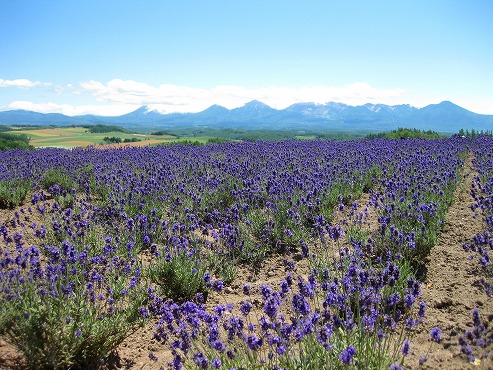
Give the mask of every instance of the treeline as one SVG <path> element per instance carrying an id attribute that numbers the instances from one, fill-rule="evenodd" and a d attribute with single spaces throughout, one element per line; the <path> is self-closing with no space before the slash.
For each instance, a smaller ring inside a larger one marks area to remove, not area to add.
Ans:
<path id="1" fill-rule="evenodd" d="M 141 139 L 135 138 L 125 138 L 123 141 L 121 138 L 117 137 L 104 137 L 103 139 L 103 143 L 106 144 L 113 144 L 126 143 L 130 143 L 142 141 Z"/>
<path id="2" fill-rule="evenodd" d="M 185 145 L 198 146 L 202 146 L 210 144 L 220 144 L 228 141 L 230 140 L 226 139 L 217 137 L 215 138 L 210 138 L 205 142 L 197 140 L 189 140 L 187 139 L 158 144 L 158 146 L 168 146 Z"/>
<path id="3" fill-rule="evenodd" d="M 474 130 L 476 129 L 471 129 L 471 131 L 467 130 L 469 129 L 463 130 L 465 129 L 460 129 L 458 133 L 459 136 L 469 137 L 474 138 L 478 136 L 479 135 L 484 135 L 493 136 L 493 132 L 492 130 L 478 131 Z"/>
<path id="4" fill-rule="evenodd" d="M 160 131 L 151 132 L 150 136 L 151 135 L 156 136 L 176 136 L 176 135 L 168 131 L 164 130 L 158 130 Z"/>
<path id="5" fill-rule="evenodd" d="M 25 134 L 16 134 L 6 133 L 0 130 L 0 150 L 9 149 L 17 149 L 30 150 L 35 148 L 29 144 L 30 138 Z"/>
<path id="6" fill-rule="evenodd" d="M 397 139 L 419 138 L 432 139 L 442 138 L 446 136 L 441 134 L 437 132 L 430 130 L 425 131 L 425 130 L 414 129 L 404 128 L 398 128 L 397 130 L 393 130 L 389 132 L 376 133 L 368 134 L 365 138 L 372 139 L 378 138 Z"/>
<path id="7" fill-rule="evenodd" d="M 97 124 L 95 125 L 82 125 L 81 127 L 85 128 L 91 133 L 102 133 L 115 132 L 130 133 L 132 132 L 128 130 L 119 126 L 113 125 L 109 125 Z"/>

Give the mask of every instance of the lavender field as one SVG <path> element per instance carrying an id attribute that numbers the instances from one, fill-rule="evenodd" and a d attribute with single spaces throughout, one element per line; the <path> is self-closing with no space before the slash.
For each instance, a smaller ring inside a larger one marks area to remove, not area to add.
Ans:
<path id="1" fill-rule="evenodd" d="M 31 151 L 0 151 L 0 367 L 54 369 L 116 368 L 233 369 L 388 369 L 440 367 L 440 362 L 459 368 L 492 366 L 493 270 L 490 259 L 493 240 L 493 137 L 482 136 L 424 140 L 291 141 L 109 149 L 47 149 Z M 473 265 L 476 298 L 462 310 L 469 319 L 467 324 L 444 326 L 440 304 L 423 299 L 430 284 L 428 271 L 433 269 L 433 250 L 447 229 L 447 214 L 469 196 L 472 204 L 465 210 L 474 220 L 474 236 L 446 246 L 457 251 L 459 262 L 443 267 L 445 283 L 463 263 Z M 440 360 L 440 351 L 451 352 Z"/>

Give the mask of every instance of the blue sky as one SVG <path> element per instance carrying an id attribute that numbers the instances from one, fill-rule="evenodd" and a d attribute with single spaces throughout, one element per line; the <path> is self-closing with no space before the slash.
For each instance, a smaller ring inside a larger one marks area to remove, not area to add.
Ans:
<path id="1" fill-rule="evenodd" d="M 409 104 L 418 107 L 447 100 L 478 113 L 493 114 L 493 1 L 487 0 L 342 0 L 338 1 L 318 0 L 293 1 L 289 0 L 104 0 L 2 0 L 0 6 L 0 110 L 29 109 L 44 112 L 59 112 L 71 115 L 89 113 L 112 115 L 123 114 L 146 104 L 164 113 L 198 111 L 216 103 L 232 109 L 256 98 L 279 110 L 297 102 L 311 101 L 321 103 L 332 101 L 355 105 L 368 103 Z"/>

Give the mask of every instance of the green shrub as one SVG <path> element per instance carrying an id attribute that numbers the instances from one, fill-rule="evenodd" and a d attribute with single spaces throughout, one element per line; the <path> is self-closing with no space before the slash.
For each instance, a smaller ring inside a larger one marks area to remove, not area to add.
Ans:
<path id="1" fill-rule="evenodd" d="M 13 208 L 21 204 L 24 200 L 28 193 L 31 189 L 31 183 L 27 180 L 5 180 L 0 182 L 0 209 Z"/>
<path id="2" fill-rule="evenodd" d="M 207 289 L 206 284 L 203 278 L 206 270 L 202 260 L 196 259 L 187 255 L 186 251 L 176 251 L 172 253 L 161 253 L 148 268 L 146 275 L 152 283 L 159 286 L 162 294 L 176 301 L 181 302 L 194 299 L 195 294 L 200 293 L 207 294 Z"/>
<path id="3" fill-rule="evenodd" d="M 54 168 L 46 171 L 43 176 L 41 183 L 42 188 L 46 190 L 51 191 L 49 189 L 54 185 L 58 185 L 61 192 L 68 192 L 75 187 L 75 183 L 66 170 L 61 168 Z"/>
<path id="4" fill-rule="evenodd" d="M 39 264 L 40 252 L 35 246 L 17 251 L 17 258 L 26 259 L 21 265 L 3 260 L 4 270 L 12 278 L 0 280 L 0 332 L 4 332 L 6 340 L 14 345 L 23 355 L 28 368 L 37 369 L 79 369 L 98 368 L 116 349 L 119 344 L 131 333 L 144 323 L 148 316 L 142 309 L 147 296 L 147 290 L 141 282 L 139 268 L 134 262 L 121 259 L 111 252 L 108 255 L 110 261 L 107 267 L 102 264 L 88 263 L 93 253 L 88 249 L 81 253 L 73 246 L 64 241 L 60 249 L 54 246 L 46 247 L 46 266 Z"/>

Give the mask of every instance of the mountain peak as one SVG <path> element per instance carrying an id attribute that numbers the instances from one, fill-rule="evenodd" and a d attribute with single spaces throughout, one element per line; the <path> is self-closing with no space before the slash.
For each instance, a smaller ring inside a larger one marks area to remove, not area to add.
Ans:
<path id="1" fill-rule="evenodd" d="M 222 106 L 217 104 L 214 104 L 207 108 L 203 111 L 201 112 L 210 111 L 227 111 L 228 109 Z"/>
<path id="2" fill-rule="evenodd" d="M 137 113 L 135 114 L 139 113 L 144 114 L 148 112 L 149 112 L 150 109 L 148 105 L 144 105 L 131 112 L 128 113 Z"/>
<path id="3" fill-rule="evenodd" d="M 272 108 L 266 104 L 257 100 L 253 100 L 247 103 L 242 107 L 240 108 L 245 108 L 258 110 L 263 109 L 274 109 Z"/>
<path id="4" fill-rule="evenodd" d="M 420 109 L 421 110 L 429 111 L 430 110 L 435 110 L 446 111 L 450 114 L 455 113 L 453 114 L 462 113 L 475 114 L 472 112 L 468 111 L 468 110 L 457 105 L 449 101 L 443 101 L 437 104 L 431 104 Z"/>

